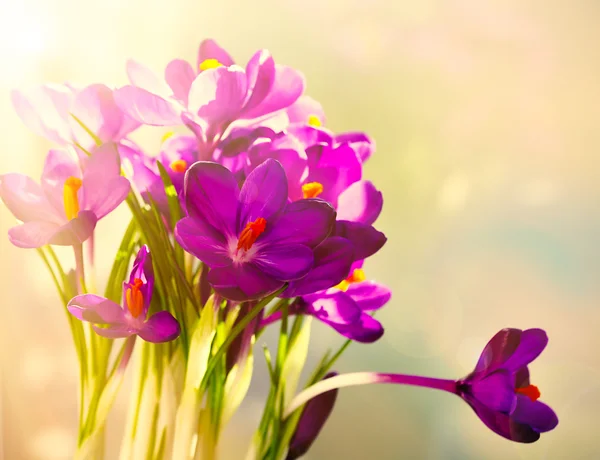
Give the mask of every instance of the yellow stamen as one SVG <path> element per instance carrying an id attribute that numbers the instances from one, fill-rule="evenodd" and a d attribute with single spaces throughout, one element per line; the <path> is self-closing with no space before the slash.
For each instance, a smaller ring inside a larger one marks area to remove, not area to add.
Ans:
<path id="1" fill-rule="evenodd" d="M 320 119 L 317 115 L 311 114 L 308 117 L 308 125 L 315 127 L 321 127 L 322 125 L 322 123 Z"/>
<path id="2" fill-rule="evenodd" d="M 367 280 L 365 275 L 364 270 L 360 269 L 354 269 L 352 273 L 345 279 L 336 286 L 335 287 L 340 290 L 345 292 L 351 284 L 357 283 Z"/>
<path id="3" fill-rule="evenodd" d="M 64 184 L 63 193 L 63 199 L 66 218 L 69 220 L 76 218 L 80 210 L 78 196 L 78 192 L 82 185 L 82 180 L 76 177 L 70 176 L 66 180 Z"/>
<path id="4" fill-rule="evenodd" d="M 212 58 L 208 59 L 207 59 L 200 63 L 199 68 L 200 71 L 203 71 L 216 68 L 223 66 L 217 59 Z"/>
<path id="5" fill-rule="evenodd" d="M 126 301 L 127 307 L 129 311 L 134 318 L 137 318 L 142 312 L 144 304 L 144 298 L 142 293 L 140 289 L 144 284 L 141 279 L 135 278 L 134 281 L 126 291 Z"/>
<path id="6" fill-rule="evenodd" d="M 168 131 L 170 132 L 165 133 L 162 138 L 161 140 L 161 144 L 165 142 L 174 135 L 174 132 L 172 131 Z"/>
<path id="7" fill-rule="evenodd" d="M 181 159 L 173 161 L 170 165 L 170 167 L 173 172 L 179 173 L 183 173 L 187 170 L 187 166 L 188 166 L 186 161 L 182 159 Z"/>
<path id="8" fill-rule="evenodd" d="M 311 182 L 306 184 L 302 185 L 302 190 L 304 199 L 305 198 L 315 198 L 319 196 L 323 191 L 323 186 L 321 183 L 317 182 Z"/>

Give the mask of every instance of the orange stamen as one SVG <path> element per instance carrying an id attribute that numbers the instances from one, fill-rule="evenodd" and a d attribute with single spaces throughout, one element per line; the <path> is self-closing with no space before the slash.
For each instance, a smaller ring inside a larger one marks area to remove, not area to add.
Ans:
<path id="1" fill-rule="evenodd" d="M 170 162 L 170 167 L 173 172 L 180 173 L 184 173 L 187 169 L 188 164 L 185 160 L 181 159 L 177 160 L 176 160 L 171 163 Z"/>
<path id="2" fill-rule="evenodd" d="M 263 217 L 247 223 L 245 227 L 240 234 L 237 246 L 237 249 L 243 249 L 247 251 L 252 247 L 256 240 L 265 230 L 267 222 Z"/>
<path id="3" fill-rule="evenodd" d="M 354 269 L 352 273 L 345 279 L 336 286 L 335 287 L 345 292 L 351 284 L 357 283 L 367 280 L 363 269 L 357 268 L 359 269 Z"/>
<path id="4" fill-rule="evenodd" d="M 140 289 L 144 284 L 142 280 L 136 277 L 130 288 L 127 289 L 126 294 L 126 301 L 127 307 L 129 311 L 134 318 L 137 318 L 142 312 L 144 304 L 144 298 L 142 293 Z"/>
<path id="5" fill-rule="evenodd" d="M 63 199 L 66 218 L 69 220 L 76 218 L 79 212 L 78 192 L 82 185 L 82 180 L 73 176 L 69 176 L 65 181 L 63 191 Z"/>
<path id="6" fill-rule="evenodd" d="M 515 389 L 516 393 L 522 394 L 528 397 L 533 401 L 536 401 L 541 395 L 541 394 L 537 386 L 533 385 L 527 385 L 529 386 Z"/>
<path id="7" fill-rule="evenodd" d="M 302 190 L 304 199 L 305 198 L 315 198 L 319 196 L 323 191 L 323 186 L 321 183 L 317 182 L 311 182 L 306 184 L 302 185 Z"/>

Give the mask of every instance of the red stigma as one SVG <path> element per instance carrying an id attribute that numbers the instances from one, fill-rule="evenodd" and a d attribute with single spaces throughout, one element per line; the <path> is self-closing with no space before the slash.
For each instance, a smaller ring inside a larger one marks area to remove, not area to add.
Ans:
<path id="1" fill-rule="evenodd" d="M 522 394 L 528 397 L 533 401 L 536 401 L 541 395 L 541 394 L 537 386 L 533 385 L 527 385 L 529 386 L 515 389 L 516 393 Z"/>
<path id="2" fill-rule="evenodd" d="M 264 218 L 260 217 L 254 221 L 248 222 L 245 227 L 240 234 L 237 246 L 237 249 L 243 249 L 247 252 L 252 246 L 256 240 L 265 230 L 267 222 Z"/>

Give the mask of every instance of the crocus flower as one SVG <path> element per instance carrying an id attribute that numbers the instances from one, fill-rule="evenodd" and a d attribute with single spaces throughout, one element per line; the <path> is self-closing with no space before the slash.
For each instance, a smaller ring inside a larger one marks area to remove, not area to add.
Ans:
<path id="1" fill-rule="evenodd" d="M 293 104 L 286 110 L 290 124 L 295 125 L 308 125 L 318 128 L 325 125 L 326 120 L 324 111 L 322 105 L 317 101 L 309 96 L 303 95 Z"/>
<path id="2" fill-rule="evenodd" d="M 148 318 L 148 312 L 152 297 L 154 282 L 154 276 L 150 251 L 144 244 L 140 249 L 134 262 L 132 270 L 128 281 L 123 283 L 122 306 L 108 299 L 97 295 L 87 294 L 76 296 L 67 305 L 69 312 L 79 320 L 92 323 L 94 329 L 99 335 L 109 338 L 121 338 L 137 335 L 146 341 L 156 343 L 168 342 L 177 338 L 180 333 L 180 326 L 176 319 L 168 311 L 162 311 L 155 313 Z"/>
<path id="3" fill-rule="evenodd" d="M 469 404 L 487 427 L 504 438 L 521 443 L 531 443 L 537 441 L 542 433 L 553 430 L 558 424 L 558 418 L 551 408 L 538 400 L 540 393 L 539 389 L 531 384 L 528 365 L 541 354 L 548 341 L 545 331 L 538 329 L 503 329 L 492 338 L 483 351 L 474 371 L 466 377 L 457 381 L 399 374 L 363 372 L 340 375 L 313 385 L 297 395 L 286 410 L 286 416 L 311 399 L 327 391 L 348 386 L 378 383 L 388 383 L 417 386 L 445 391 L 458 395 Z"/>
<path id="4" fill-rule="evenodd" d="M 126 197 L 130 189 L 129 181 L 120 175 L 120 164 L 118 154 L 113 144 L 107 144 L 82 160 L 71 150 L 51 150 L 47 155 L 40 186 L 27 176 L 13 173 L 0 176 L 0 197 L 15 217 L 24 223 L 8 230 L 9 238 L 14 245 L 25 248 L 37 248 L 48 244 L 69 246 L 80 244 L 91 236 L 98 220 L 102 218 L 117 207 Z"/>
<path id="5" fill-rule="evenodd" d="M 137 122 L 121 111 L 114 101 L 113 90 L 102 84 L 94 84 L 81 89 L 76 89 L 67 85 L 47 84 L 29 91 L 22 91 L 16 90 L 12 92 L 12 102 L 15 110 L 26 126 L 37 134 L 61 145 L 76 143 L 90 151 L 95 145 L 95 141 L 81 124 L 88 129 L 103 143 L 119 141 L 139 126 Z"/>
<path id="6" fill-rule="evenodd" d="M 298 424 L 290 442 L 286 460 L 294 460 L 305 455 L 316 439 L 321 431 L 330 415 L 333 410 L 337 396 L 338 390 L 336 389 L 321 394 L 308 402 L 305 406 L 299 420 Z M 336 376 L 338 372 L 330 372 L 325 376 L 323 380 Z"/>
<path id="7" fill-rule="evenodd" d="M 302 200 L 288 204 L 287 181 L 283 167 L 276 160 L 267 160 L 248 175 L 241 189 L 232 173 L 221 165 L 210 162 L 198 162 L 191 167 L 186 176 L 184 188 L 185 200 L 188 216 L 177 223 L 175 231 L 177 240 L 187 252 L 191 253 L 211 268 L 207 279 L 217 293 L 231 300 L 248 300 L 261 298 L 280 289 L 285 283 L 304 277 L 311 269 L 314 262 L 313 250 L 330 234 L 335 221 L 335 212 L 329 204 L 319 199 Z"/>

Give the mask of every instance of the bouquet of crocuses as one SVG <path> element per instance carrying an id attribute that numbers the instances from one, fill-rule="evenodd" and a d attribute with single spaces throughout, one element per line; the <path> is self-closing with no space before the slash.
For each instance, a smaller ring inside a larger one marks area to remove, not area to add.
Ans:
<path id="1" fill-rule="evenodd" d="M 472 373 L 459 380 L 367 372 L 338 375 L 330 369 L 352 341 L 372 343 L 385 332 L 373 313 L 390 301 L 391 290 L 365 276 L 365 261 L 383 247 L 387 238 L 373 226 L 383 207 L 382 193 L 362 175 L 362 166 L 374 152 L 374 142 L 362 132 L 335 134 L 325 127 L 323 107 L 307 95 L 302 74 L 276 62 L 267 50 L 257 51 L 243 68 L 213 40 L 202 41 L 196 64 L 176 59 L 167 64 L 163 79 L 135 60 L 126 63 L 130 85 L 115 90 L 99 83 L 80 88 L 69 85 L 44 85 L 30 92 L 13 91 L 11 101 L 26 126 L 59 145 L 47 154 L 40 184 L 21 174 L 3 174 L 0 185 L 1 199 L 20 223 L 8 231 L 14 246 L 36 249 L 49 271 L 66 311 L 80 365 L 78 458 L 103 458 L 105 420 L 129 366 L 134 368 L 134 384 L 120 459 L 216 459 L 220 434 L 247 394 L 257 353 L 266 359 L 270 389 L 261 419 L 248 451 L 247 459 L 295 459 L 305 454 L 327 420 L 340 387 L 373 383 L 407 384 L 446 391 L 462 397 L 489 428 L 509 440 L 530 444 L 559 423 L 555 413 L 541 401 L 539 389 L 530 383 L 528 365 L 544 350 L 548 340 L 543 329 L 503 329 L 490 340 Z M 94 232 L 97 222 L 125 201 L 131 212 L 102 296 L 94 289 Z M 346 339 L 339 350 L 325 354 L 306 382 L 299 382 L 308 352 L 311 324 L 315 320 L 323 322 Z M 186 134 L 166 134 L 150 155 L 127 137 L 141 125 L 179 127 Z M 255 349 L 256 341 L 267 327 L 279 329 L 277 349 Z M 73 247 L 73 269 L 67 268 L 53 250 L 53 245 Z"/>

